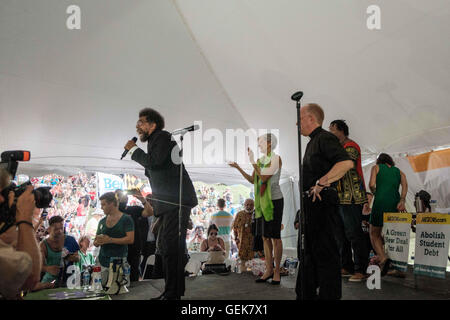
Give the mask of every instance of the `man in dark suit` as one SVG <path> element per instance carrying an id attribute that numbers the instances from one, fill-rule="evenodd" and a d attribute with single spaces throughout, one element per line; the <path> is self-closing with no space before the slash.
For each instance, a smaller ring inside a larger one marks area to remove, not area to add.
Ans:
<path id="1" fill-rule="evenodd" d="M 164 130 L 164 119 L 157 111 L 150 108 L 146 108 L 140 111 L 136 129 L 141 142 L 148 142 L 147 153 L 136 146 L 135 142 L 129 140 L 125 147 L 131 153 L 131 158 L 145 168 L 145 174 L 149 179 L 152 191 L 154 215 L 161 218 L 161 228 L 158 234 L 157 251 L 162 257 L 165 276 L 165 290 L 161 299 L 180 299 L 184 294 L 185 287 L 184 276 L 184 267 L 187 262 L 185 253 L 186 249 L 186 231 L 191 209 L 198 204 L 196 194 L 191 180 L 182 163 L 182 177 L 183 190 L 182 199 L 181 229 L 179 235 L 179 197 L 180 179 L 179 148 L 169 132 Z"/>

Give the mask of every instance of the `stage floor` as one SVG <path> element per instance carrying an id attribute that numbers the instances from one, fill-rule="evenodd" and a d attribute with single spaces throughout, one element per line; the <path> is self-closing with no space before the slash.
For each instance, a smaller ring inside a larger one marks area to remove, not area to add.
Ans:
<path id="1" fill-rule="evenodd" d="M 207 275 L 186 278 L 186 291 L 183 300 L 295 300 L 295 277 L 282 277 L 280 286 L 274 286 L 269 283 L 254 283 L 255 277 L 250 273 L 237 274 L 232 272 L 229 276 Z M 450 300 L 450 278 L 448 273 L 446 279 L 436 279 L 425 277 L 419 277 L 415 278 L 410 269 L 405 279 L 386 276 L 381 279 L 381 289 L 368 290 L 366 282 L 352 283 L 343 278 L 343 300 Z M 129 293 L 117 296 L 110 296 L 114 300 L 146 300 L 160 295 L 164 287 L 164 280 L 146 280 L 133 284 Z"/>

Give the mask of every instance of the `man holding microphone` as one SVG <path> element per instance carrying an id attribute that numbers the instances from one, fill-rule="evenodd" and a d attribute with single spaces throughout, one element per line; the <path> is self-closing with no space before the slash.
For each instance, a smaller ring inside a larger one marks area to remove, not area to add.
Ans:
<path id="1" fill-rule="evenodd" d="M 191 180 L 183 165 L 182 174 L 183 191 L 182 200 L 181 231 L 179 229 L 179 206 L 180 168 L 177 159 L 179 148 L 169 132 L 163 130 L 165 125 L 164 118 L 155 110 L 148 107 L 140 111 L 136 129 L 141 142 L 147 142 L 147 153 L 138 147 L 132 139 L 124 147 L 131 154 L 131 158 L 145 168 L 145 174 L 149 179 L 152 191 L 154 215 L 162 220 L 157 242 L 157 250 L 162 257 L 165 276 L 165 291 L 158 299 L 171 300 L 180 299 L 184 294 L 185 287 L 184 278 L 184 267 L 187 262 L 186 255 L 186 232 L 191 209 L 198 204 L 196 194 Z M 182 256 L 181 266 L 179 266 L 179 256 Z"/>

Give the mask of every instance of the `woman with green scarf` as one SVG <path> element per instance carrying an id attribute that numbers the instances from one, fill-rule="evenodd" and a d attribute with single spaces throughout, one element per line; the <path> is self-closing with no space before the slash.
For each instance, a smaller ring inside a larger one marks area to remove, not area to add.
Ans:
<path id="1" fill-rule="evenodd" d="M 258 138 L 258 146 L 263 156 L 255 162 L 253 151 L 248 147 L 248 154 L 250 162 L 254 168 L 252 175 L 247 174 L 237 163 L 233 162 L 229 163 L 230 166 L 238 169 L 245 179 L 254 185 L 255 201 L 256 235 L 262 235 L 264 242 L 264 249 L 266 268 L 265 272 L 256 282 L 260 283 L 265 282 L 272 277 L 272 284 L 276 285 L 280 284 L 280 266 L 282 254 L 281 227 L 284 201 L 279 182 L 282 163 L 281 157 L 273 152 L 272 150 L 276 148 L 277 142 L 276 137 L 272 134 L 266 134 Z"/>

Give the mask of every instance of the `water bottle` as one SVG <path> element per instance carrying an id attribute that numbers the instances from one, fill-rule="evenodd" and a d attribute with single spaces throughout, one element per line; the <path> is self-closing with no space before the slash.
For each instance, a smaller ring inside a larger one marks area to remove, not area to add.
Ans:
<path id="1" fill-rule="evenodd" d="M 83 272 L 83 291 L 88 291 L 90 283 L 90 274 L 87 266 L 83 266 L 84 271 Z"/>
<path id="2" fill-rule="evenodd" d="M 237 259 L 236 266 L 236 272 L 239 274 L 241 274 L 242 270 L 241 272 L 241 260 L 239 259 Z"/>
<path id="3" fill-rule="evenodd" d="M 98 293 L 102 291 L 103 290 L 102 285 L 101 271 L 101 267 L 99 266 L 97 266 L 93 268 L 93 273 L 92 277 L 93 279 L 93 283 L 91 289 L 91 291 L 93 291 L 96 293 Z"/>
<path id="4" fill-rule="evenodd" d="M 284 261 L 284 266 L 289 272 L 290 275 L 290 270 L 291 258 L 286 258 L 285 263 Z"/>
<path id="5" fill-rule="evenodd" d="M 126 259 L 123 259 L 123 271 L 124 279 L 126 280 L 126 284 L 130 284 L 130 267 Z"/>
<path id="6" fill-rule="evenodd" d="M 426 210 L 424 210 L 424 206 L 423 202 L 420 198 L 419 193 L 416 193 L 415 198 L 415 203 L 416 213 L 422 213 Z"/>
<path id="7" fill-rule="evenodd" d="M 437 202 L 437 200 L 430 200 L 430 212 L 432 213 L 436 212 Z"/>
<path id="8" fill-rule="evenodd" d="M 298 261 L 297 259 L 292 259 L 290 260 L 289 269 L 289 275 L 291 276 L 295 276 L 296 270 L 297 265 Z"/>

